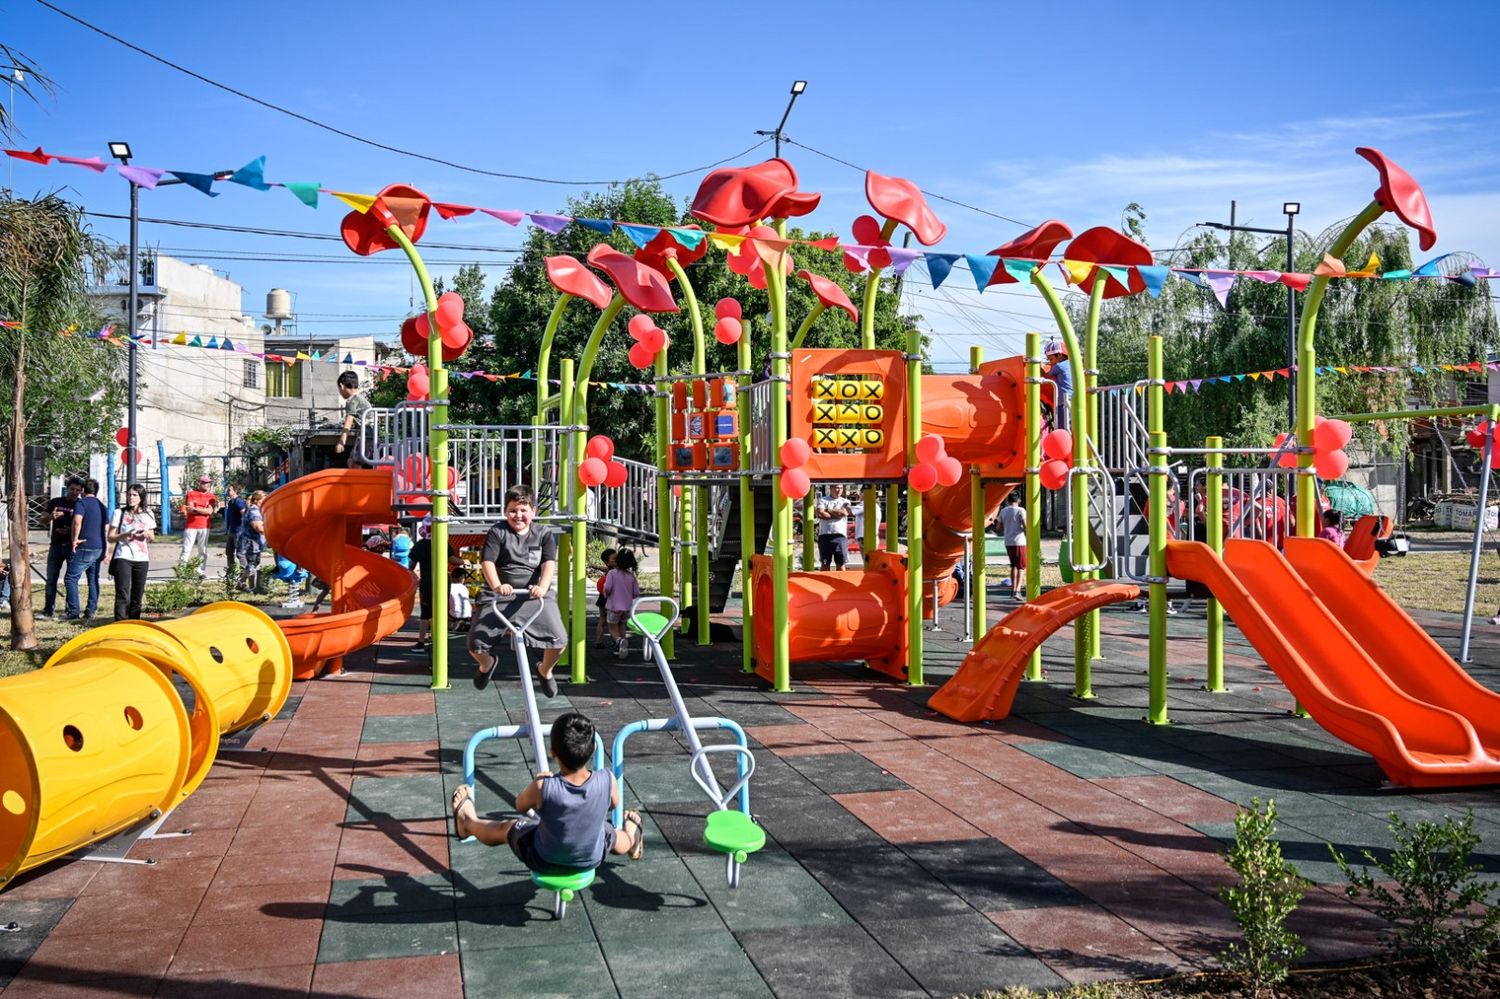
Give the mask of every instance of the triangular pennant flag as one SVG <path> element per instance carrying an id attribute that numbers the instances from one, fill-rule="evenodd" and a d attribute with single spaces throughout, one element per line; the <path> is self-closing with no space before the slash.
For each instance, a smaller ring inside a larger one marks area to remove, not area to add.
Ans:
<path id="1" fill-rule="evenodd" d="M 517 226 L 524 217 L 524 213 L 518 211 L 481 208 L 480 211 L 509 225 L 513 226 Z"/>
<path id="2" fill-rule="evenodd" d="M 327 355 L 324 359 L 329 363 L 338 363 L 339 359 L 336 350 L 334 350 Z"/>
<path id="3" fill-rule="evenodd" d="M 1385 280 L 1408 280 L 1412 278 L 1412 272 L 1408 269 L 1398 269 L 1382 273 L 1380 277 Z"/>
<path id="4" fill-rule="evenodd" d="M 1060 265 L 1066 276 L 1069 284 L 1078 285 L 1088 280 L 1094 269 L 1095 265 L 1091 263 L 1064 259 Z"/>
<path id="5" fill-rule="evenodd" d="M 694 251 L 702 244 L 709 234 L 704 230 L 677 228 L 671 228 L 667 230 L 674 241 L 689 251 Z"/>
<path id="6" fill-rule="evenodd" d="M 1173 390 L 1176 383 L 1172 381 L 1166 381 L 1164 384 L 1164 390 L 1166 394 L 1170 394 Z"/>
<path id="7" fill-rule="evenodd" d="M 433 207 L 442 218 L 447 220 L 472 214 L 477 210 L 475 207 L 450 203 L 433 202 Z"/>
<path id="8" fill-rule="evenodd" d="M 116 166 L 116 171 L 121 176 L 138 186 L 150 190 L 156 188 L 165 171 L 153 168 L 126 165 Z"/>
<path id="9" fill-rule="evenodd" d="M 206 344 L 206 349 L 218 349 L 218 341 L 216 336 L 211 336 L 210 341 Z"/>
<path id="10" fill-rule="evenodd" d="M 1201 385 L 1205 379 L 1193 379 L 1190 384 L 1193 391 L 1197 392 L 1201 390 Z"/>
<path id="11" fill-rule="evenodd" d="M 174 345 L 188 345 L 187 336 L 185 332 L 180 332 L 168 342 Z"/>
<path id="12" fill-rule="evenodd" d="M 1146 286 L 1146 289 L 1152 298 L 1158 298 L 1171 271 L 1169 266 L 1161 265 L 1142 265 L 1136 267 L 1136 271 L 1141 277 Z"/>
<path id="13" fill-rule="evenodd" d="M 1001 262 L 1007 274 L 1019 281 L 1029 283 L 1033 272 L 1040 266 L 1038 261 L 1015 258 L 1001 258 Z"/>
<path id="14" fill-rule="evenodd" d="M 1253 372 L 1248 374 L 1248 377 L 1252 380 L 1259 380 L 1263 376 L 1263 372 Z"/>
<path id="15" fill-rule="evenodd" d="M 725 250 L 731 253 L 738 253 L 739 248 L 745 239 L 743 235 L 716 233 L 708 234 L 711 244 L 718 248 Z"/>
<path id="16" fill-rule="evenodd" d="M 55 157 L 58 162 L 85 168 L 100 174 L 107 169 L 107 165 L 98 156 L 85 159 L 81 158 L 64 156 Z"/>
<path id="17" fill-rule="evenodd" d="M 217 195 L 212 188 L 215 179 L 212 175 L 173 170 L 169 171 L 173 176 L 202 193 L 211 197 L 216 197 Z"/>
<path id="18" fill-rule="evenodd" d="M 1234 380 L 1239 381 L 1243 381 L 1249 376 L 1245 374 L 1237 374 L 1233 376 Z"/>
<path id="19" fill-rule="evenodd" d="M 1280 283 L 1294 290 L 1303 291 L 1307 289 L 1310 284 L 1312 279 L 1312 275 L 1300 273 L 1281 273 L 1279 280 Z"/>
<path id="20" fill-rule="evenodd" d="M 1100 264 L 1100 269 L 1102 270 L 1123 289 L 1129 289 L 1129 267 L 1116 265 Z"/>
<path id="21" fill-rule="evenodd" d="M 814 248 L 822 250 L 831 251 L 838 249 L 840 238 L 837 236 L 831 236 L 809 242 L 808 245 Z"/>
<path id="22" fill-rule="evenodd" d="M 1463 286 L 1471 288 L 1477 286 L 1477 280 L 1471 271 L 1466 270 L 1456 275 L 1451 276 L 1449 279 Z"/>
<path id="23" fill-rule="evenodd" d="M 614 229 L 614 222 L 607 220 L 579 218 L 574 218 L 574 222 L 596 232 L 607 235 Z"/>
<path id="24" fill-rule="evenodd" d="M 39 146 L 32 152 L 16 149 L 6 149 L 7 155 L 13 158 L 45 166 L 49 164 L 54 157 L 46 152 Z"/>
<path id="25" fill-rule="evenodd" d="M 310 355 L 309 359 L 314 361 L 321 360 L 322 356 L 321 351 L 315 349 Z"/>
<path id="26" fill-rule="evenodd" d="M 297 351 L 295 357 L 296 360 L 311 360 L 310 355 L 302 351 Z"/>
<path id="27" fill-rule="evenodd" d="M 925 256 L 927 269 L 934 289 L 939 288 L 951 272 L 953 265 L 959 258 L 959 254 L 946 254 L 930 253 Z"/>
<path id="28" fill-rule="evenodd" d="M 1314 277 L 1341 278 L 1347 276 L 1347 270 L 1343 262 L 1325 253 L 1321 261 L 1313 271 Z"/>
<path id="29" fill-rule="evenodd" d="M 645 247 L 662 230 L 658 227 L 623 223 L 617 223 L 618 228 L 638 247 Z"/>
<path id="30" fill-rule="evenodd" d="M 1187 382 L 1177 382 L 1174 390 L 1180 394 L 1187 394 Z"/>
<path id="31" fill-rule="evenodd" d="M 1249 270 L 1242 272 L 1244 276 L 1266 283 L 1277 283 L 1281 276 L 1280 272 L 1269 270 Z"/>
<path id="32" fill-rule="evenodd" d="M 1359 270 L 1347 273 L 1345 277 L 1356 278 L 1368 278 L 1376 276 L 1379 270 L 1380 262 L 1377 254 L 1372 252 L 1365 266 Z"/>
<path id="33" fill-rule="evenodd" d="M 331 194 L 361 214 L 368 213 L 376 198 L 372 195 L 364 195 L 334 191 L 325 192 Z"/>
<path id="34" fill-rule="evenodd" d="M 317 208 L 320 184 L 300 182 L 287 182 L 283 186 L 308 207 Z"/>
<path id="35" fill-rule="evenodd" d="M 234 172 L 228 179 L 231 183 L 236 183 L 262 191 L 268 190 L 271 186 L 264 181 L 264 170 L 266 157 L 262 155 L 246 164 Z"/>
<path id="36" fill-rule="evenodd" d="M 1198 287 L 1203 288 L 1208 287 L 1202 273 L 1196 270 L 1180 269 L 1175 269 L 1174 272 L 1178 277 Z"/>
<path id="37" fill-rule="evenodd" d="M 344 363 L 353 363 L 352 353 L 346 353 L 344 360 Z"/>
<path id="38" fill-rule="evenodd" d="M 234 350 L 238 349 L 227 335 L 220 343 L 220 350 Z"/>
<path id="39" fill-rule="evenodd" d="M 189 347 L 201 347 L 202 345 L 201 337 L 195 334 L 187 344 Z"/>
<path id="40" fill-rule="evenodd" d="M 571 217 L 541 213 L 530 213 L 526 216 L 534 225 L 553 235 L 560 233 L 572 219 Z"/>
<path id="41" fill-rule="evenodd" d="M 1273 371 L 1267 371 L 1261 373 L 1267 381 L 1274 381 L 1276 376 L 1277 372 Z"/>
<path id="42" fill-rule="evenodd" d="M 902 248 L 889 248 L 887 251 L 892 261 L 891 266 L 893 274 L 898 276 L 903 275 L 913 262 L 921 256 L 921 251 Z"/>
<path id="43" fill-rule="evenodd" d="M 848 259 L 852 259 L 858 267 L 859 273 L 872 269 L 869 260 L 869 255 L 873 248 L 859 245 L 846 245 L 842 247 Z"/>
<path id="44" fill-rule="evenodd" d="M 1206 280 L 1221 308 L 1227 308 L 1227 296 L 1232 288 L 1235 278 L 1233 273 L 1212 273 L 1206 276 Z"/>
<path id="45" fill-rule="evenodd" d="M 975 281 L 977 289 L 982 293 L 988 284 L 996 268 L 1000 262 L 1000 258 L 986 255 L 966 254 L 965 258 Z"/>

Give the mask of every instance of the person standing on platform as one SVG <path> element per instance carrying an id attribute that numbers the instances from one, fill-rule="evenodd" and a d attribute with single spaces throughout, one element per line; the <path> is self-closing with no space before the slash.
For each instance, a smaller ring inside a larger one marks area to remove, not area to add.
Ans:
<path id="1" fill-rule="evenodd" d="M 351 434 L 356 433 L 358 424 L 363 414 L 373 407 L 360 389 L 359 377 L 356 371 L 349 370 L 341 373 L 338 378 L 337 383 L 340 396 L 344 401 L 344 414 L 340 438 L 335 448 L 336 454 L 343 455 L 348 453 L 348 467 L 360 467 L 358 446 L 350 447 Z"/>
<path id="2" fill-rule="evenodd" d="M 1043 348 L 1048 366 L 1044 375 L 1055 383 L 1056 395 L 1054 401 L 1054 426 L 1059 429 L 1066 428 L 1069 422 L 1069 400 L 1073 390 L 1073 382 L 1071 366 L 1066 347 L 1061 339 L 1053 339 Z"/>

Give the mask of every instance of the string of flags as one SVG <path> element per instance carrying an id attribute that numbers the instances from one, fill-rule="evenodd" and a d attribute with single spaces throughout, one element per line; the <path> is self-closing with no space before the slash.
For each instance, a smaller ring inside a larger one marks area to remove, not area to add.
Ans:
<path id="1" fill-rule="evenodd" d="M 1110 263 L 1061 259 L 1002 258 L 988 254 L 955 253 L 844 242 L 837 236 L 803 240 L 760 235 L 711 232 L 688 226 L 663 227 L 630 222 L 433 201 L 432 208 L 445 221 L 481 214 L 515 227 L 525 222 L 555 236 L 572 224 L 603 234 L 618 231 L 642 248 L 665 230 L 682 248 L 695 252 L 706 240 L 714 247 L 737 256 L 747 242 L 762 256 L 780 256 L 793 246 L 843 253 L 848 265 L 864 272 L 872 269 L 871 254 L 879 251 L 893 275 L 903 276 L 915 261 L 923 261 L 934 289 L 940 288 L 960 262 L 968 269 L 979 292 L 985 291 L 998 269 L 1024 283 L 1037 268 L 1056 264 L 1069 284 L 1083 284 L 1098 267 L 1123 286 L 1136 274 L 1152 297 L 1159 296 L 1170 277 L 1184 280 L 1211 293 L 1222 308 L 1236 280 L 1247 279 L 1305 290 L 1314 278 L 1394 280 L 1449 280 L 1468 286 L 1496 277 L 1500 271 L 1467 263 L 1462 254 L 1445 254 L 1414 269 L 1381 270 L 1379 258 L 1372 254 L 1365 266 L 1352 271 L 1341 261 L 1326 254 L 1311 274 L 1260 269 L 1241 270 Z M 69 157 L 38 149 L 4 149 L 12 159 L 45 166 L 55 162 L 101 173 L 111 169 L 133 184 L 152 190 L 168 175 L 208 196 L 218 196 L 215 183 L 231 183 L 261 191 L 282 188 L 314 210 L 325 194 L 363 214 L 369 210 L 378 196 L 330 189 L 313 182 L 272 182 L 264 179 L 266 156 L 259 156 L 234 172 L 217 174 L 105 163 L 98 157 Z"/>
<path id="2" fill-rule="evenodd" d="M 1318 366 L 1313 369 L 1319 377 L 1334 377 L 1358 374 L 1387 374 L 1408 373 L 1421 374 L 1441 372 L 1459 375 L 1482 375 L 1490 371 L 1500 371 L 1500 362 L 1476 362 L 1469 363 L 1395 366 L 1355 365 Z M 1288 379 L 1298 368 L 1294 366 L 1251 372 L 1165 381 L 1164 388 L 1165 393 L 1196 394 L 1204 388 L 1220 384 L 1251 382 L 1274 382 L 1277 378 Z M 1135 385 L 1137 393 L 1144 392 L 1145 385 Z"/>

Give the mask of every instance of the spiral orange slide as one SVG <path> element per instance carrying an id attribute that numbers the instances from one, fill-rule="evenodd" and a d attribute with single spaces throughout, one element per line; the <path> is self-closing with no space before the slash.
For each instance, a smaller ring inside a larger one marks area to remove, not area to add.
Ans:
<path id="1" fill-rule="evenodd" d="M 1293 695 L 1322 727 L 1347 743 L 1372 755 L 1392 782 L 1417 788 L 1500 783 L 1500 725 L 1495 719 L 1500 698 L 1477 684 L 1335 545 L 1316 539 L 1287 539 L 1286 556 L 1264 541 L 1238 540 L 1227 542 L 1222 560 L 1202 543 L 1169 541 L 1167 564 L 1171 576 L 1205 583 Z"/>
<path id="2" fill-rule="evenodd" d="M 324 670 L 339 672 L 343 655 L 374 644 L 399 629 L 411 613 L 416 591 L 416 577 L 396 562 L 364 549 L 360 543 L 363 524 L 392 522 L 392 473 L 388 470 L 330 469 L 308 475 L 280 487 L 268 496 L 262 506 L 268 543 L 278 553 L 329 583 L 332 613 L 300 616 L 278 621 L 291 648 L 295 679 L 311 679 Z"/>

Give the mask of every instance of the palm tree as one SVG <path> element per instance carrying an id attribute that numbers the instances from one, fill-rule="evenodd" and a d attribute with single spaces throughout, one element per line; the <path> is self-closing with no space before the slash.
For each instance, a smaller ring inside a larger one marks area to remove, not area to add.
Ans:
<path id="1" fill-rule="evenodd" d="M 24 53 L 0 41 L 0 72 L 13 81 L 12 86 L 34 102 L 42 94 L 52 95 L 56 89 L 49 77 L 37 68 Z M 11 116 L 11 108 L 6 104 L 0 101 L 0 140 L 10 140 L 19 133 Z M 13 76 L 17 71 L 22 75 L 18 78 Z"/>

